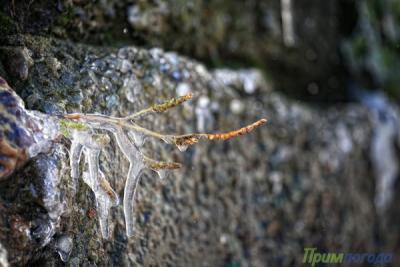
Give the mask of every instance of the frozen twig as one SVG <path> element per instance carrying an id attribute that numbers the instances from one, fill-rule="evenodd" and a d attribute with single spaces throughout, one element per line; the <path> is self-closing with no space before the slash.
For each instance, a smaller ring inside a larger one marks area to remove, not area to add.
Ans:
<path id="1" fill-rule="evenodd" d="M 144 142 L 144 137 L 152 137 L 177 146 L 179 150 L 184 151 L 189 146 L 197 143 L 201 140 L 226 140 L 249 133 L 266 122 L 266 119 L 261 119 L 240 129 L 222 133 L 198 133 L 179 135 L 162 134 L 142 127 L 136 124 L 136 119 L 144 115 L 155 113 L 161 113 L 193 98 L 192 94 L 171 99 L 161 104 L 157 104 L 133 114 L 122 118 L 95 114 L 87 114 L 75 113 L 62 116 L 61 124 L 66 136 L 71 134 L 65 129 L 70 129 L 72 133 L 72 143 L 70 153 L 71 175 L 74 181 L 74 187 L 79 174 L 79 161 L 83 150 L 87 159 L 89 171 L 84 177 L 85 182 L 89 185 L 95 194 L 99 211 L 99 219 L 101 231 L 104 237 L 108 237 L 108 216 L 110 208 L 118 203 L 118 198 L 100 170 L 99 159 L 100 150 L 110 141 L 108 135 L 95 133 L 92 129 L 105 130 L 113 134 L 118 146 L 129 161 L 129 168 L 125 186 L 123 202 L 127 236 L 134 236 L 134 225 L 135 219 L 133 210 L 136 191 L 142 171 L 148 169 L 156 171 L 161 179 L 166 176 L 166 171 L 181 168 L 181 163 L 157 161 L 142 154 L 140 149 Z"/>
<path id="2" fill-rule="evenodd" d="M 157 104 L 133 114 L 124 118 L 126 120 L 130 120 L 143 115 L 151 113 L 160 113 L 172 108 L 173 108 L 191 99 L 192 99 L 193 95 L 192 94 L 189 94 L 175 98 L 173 98 L 161 104 Z"/>

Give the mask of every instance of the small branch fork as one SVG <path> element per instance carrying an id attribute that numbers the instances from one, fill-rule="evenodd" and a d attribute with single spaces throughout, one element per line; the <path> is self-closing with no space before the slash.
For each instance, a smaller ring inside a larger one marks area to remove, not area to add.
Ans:
<path id="1" fill-rule="evenodd" d="M 154 113 L 162 113 L 183 103 L 193 98 L 193 94 L 188 94 L 186 95 L 171 99 L 161 104 L 156 104 L 125 117 L 120 118 L 116 117 L 106 116 L 98 114 L 88 114 L 76 113 L 64 115 L 63 118 L 71 121 L 84 123 L 89 125 L 99 123 L 108 123 L 113 125 L 117 125 L 128 130 L 132 130 L 138 133 L 155 138 L 160 139 L 169 144 L 174 144 L 183 151 L 188 146 L 196 144 L 201 140 L 226 140 L 250 133 L 255 129 L 266 123 L 267 119 L 261 119 L 240 129 L 221 133 L 196 133 L 180 135 L 171 135 L 158 133 L 140 126 L 135 122 L 137 118 Z M 171 169 L 171 166 L 159 164 L 158 167 L 163 166 L 167 167 L 167 169 Z"/>
<path id="2" fill-rule="evenodd" d="M 77 180 L 79 176 L 79 168 L 80 156 L 83 150 L 88 163 L 89 174 L 83 176 L 84 181 L 90 186 L 96 197 L 99 214 L 100 229 L 104 238 L 108 238 L 109 234 L 108 220 L 110 208 L 119 204 L 118 196 L 107 181 L 99 168 L 99 156 L 101 149 L 107 145 L 110 140 L 107 134 L 95 134 L 89 129 L 98 129 L 112 132 L 118 146 L 129 162 L 129 169 L 125 183 L 123 203 L 127 237 L 135 235 L 135 225 L 134 200 L 141 173 L 146 168 L 155 171 L 162 180 L 168 171 L 181 168 L 181 163 L 157 161 L 142 154 L 140 149 L 143 144 L 143 138 L 148 136 L 162 140 L 167 143 L 176 145 L 182 152 L 189 146 L 197 143 L 201 140 L 226 140 L 249 133 L 266 122 L 266 119 L 261 119 L 240 129 L 222 133 L 197 133 L 181 135 L 171 135 L 158 133 L 140 126 L 136 123 L 137 119 L 145 115 L 164 112 L 192 99 L 193 95 L 189 94 L 171 99 L 161 104 L 156 104 L 131 115 L 122 118 L 93 114 L 85 114 L 75 113 L 62 116 L 60 121 L 61 129 L 64 134 L 70 134 L 68 129 L 72 130 L 72 141 L 70 154 L 71 174 L 76 189 Z"/>

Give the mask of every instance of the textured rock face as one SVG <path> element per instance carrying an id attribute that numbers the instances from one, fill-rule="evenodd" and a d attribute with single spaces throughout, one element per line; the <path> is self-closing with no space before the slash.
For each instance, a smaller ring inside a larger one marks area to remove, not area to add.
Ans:
<path id="1" fill-rule="evenodd" d="M 175 0 L 105 0 L 99 1 L 77 0 L 61 0 L 54 2 L 38 1 L 4 1 L 0 8 L 0 30 L 4 35 L 18 33 L 49 35 L 61 38 L 98 45 L 103 44 L 111 45 L 136 44 L 149 47 L 160 46 L 168 50 L 176 51 L 213 65 L 231 64 L 260 67 L 274 79 L 278 89 L 298 98 L 333 101 L 348 100 L 349 81 L 370 89 L 381 88 L 393 97 L 399 98 L 398 82 L 399 56 L 397 45 L 399 41 L 400 10 L 398 2 L 393 0 L 372 0 L 368 1 L 340 0 L 323 1 L 317 0 L 249 0 L 245 2 L 213 0 L 205 2 L 198 0 L 189 1 Z M 16 51 L 16 58 L 30 56 Z M 22 67 L 19 73 L 15 73 L 23 78 L 26 73 Z M 17 59 L 12 64 L 18 65 Z"/>
<path id="2" fill-rule="evenodd" d="M 33 59 L 26 82 L 13 77 L 9 72 L 9 83 L 23 99 L 27 108 L 50 114 L 70 112 L 95 112 L 111 115 L 124 116 L 156 102 L 192 91 L 198 98 L 161 116 L 150 117 L 140 122 L 145 127 L 163 132 L 179 133 L 238 128 L 261 117 L 269 118 L 268 125 L 247 136 L 227 142 L 204 143 L 182 152 L 149 138 L 144 148 L 145 153 L 155 158 L 182 162 L 185 167 L 172 173 L 161 182 L 152 171 L 142 177 L 135 202 L 136 226 L 137 231 L 134 237 L 126 239 L 122 207 L 113 208 L 109 240 L 102 239 L 96 214 L 94 195 L 81 179 L 77 194 L 73 189 L 68 162 L 69 139 L 54 141 L 50 151 L 35 157 L 22 169 L 0 184 L 0 242 L 6 253 L 0 252 L 0 262 L 4 265 L 6 254 L 11 265 L 36 264 L 40 266 L 58 266 L 63 260 L 70 266 L 92 265 L 103 266 L 109 265 L 206 266 L 269 265 L 292 266 L 301 264 L 304 247 L 317 247 L 321 250 L 353 252 L 388 251 L 398 252 L 399 221 L 396 200 L 390 203 L 386 211 L 378 211 L 374 206 L 375 182 L 369 159 L 369 148 L 373 134 L 372 113 L 357 104 L 320 111 L 286 99 L 276 92 L 272 92 L 256 71 L 207 70 L 202 64 L 170 52 L 125 47 L 118 49 L 97 48 L 44 38 L 29 37 L 8 37 L 4 43 L 8 50 L 13 46 L 24 47 Z M 128 164 L 113 140 L 107 150 L 101 154 L 101 168 L 111 185 L 121 197 L 123 193 Z"/>
<path id="3" fill-rule="evenodd" d="M 240 66 L 247 65 L 260 66 L 275 80 L 277 87 L 297 97 L 321 99 L 333 101 L 346 99 L 344 74 L 339 52 L 343 36 L 350 33 L 356 24 L 357 16 L 354 1 L 333 0 L 329 1 L 309 0 L 296 1 L 290 0 L 251 0 L 246 2 L 213 0 L 207 1 L 156 0 L 152 1 L 108 0 L 97 2 L 84 0 L 77 1 L 61 0 L 56 3 L 43 1 L 25 2 L 10 1 L 4 7 L 4 31 L 11 31 L 13 25 L 25 33 L 43 34 L 96 44 L 107 44 L 134 43 L 149 47 L 158 46 L 196 58 L 213 65 L 219 65 L 231 62 Z M 14 24 L 8 23 L 7 17 L 13 18 Z"/>

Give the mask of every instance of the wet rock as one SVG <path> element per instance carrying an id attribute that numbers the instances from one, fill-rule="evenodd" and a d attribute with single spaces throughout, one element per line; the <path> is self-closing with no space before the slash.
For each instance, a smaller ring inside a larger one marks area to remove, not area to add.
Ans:
<path id="1" fill-rule="evenodd" d="M 0 266 L 3 267 L 8 267 L 9 265 L 7 258 L 7 252 L 5 248 L 3 247 L 1 243 L 0 244 Z"/>
<path id="2" fill-rule="evenodd" d="M 59 237 L 58 237 L 56 241 L 56 250 L 60 257 L 63 262 L 64 262 L 68 261 L 70 254 L 73 248 L 73 241 L 71 237 L 64 235 Z"/>
<path id="3" fill-rule="evenodd" d="M 1 54 L 4 59 L 4 63 L 6 67 L 9 74 L 15 78 L 25 81 L 28 77 L 30 68 L 33 66 L 34 62 L 32 58 L 31 52 L 25 47 L 8 47 L 2 48 Z"/>
<path id="4" fill-rule="evenodd" d="M 29 83 L 17 84 L 15 89 L 27 104 L 32 95 L 40 96 L 36 106 L 38 110 L 45 112 L 44 103 L 53 103 L 54 107 L 62 112 L 91 112 L 119 116 L 125 116 L 150 105 L 189 91 L 199 98 L 161 116 L 153 116 L 139 122 L 144 126 L 163 132 L 194 132 L 200 129 L 213 131 L 236 128 L 262 117 L 268 118 L 268 126 L 247 136 L 227 142 L 203 143 L 182 153 L 148 138 L 143 149 L 143 153 L 157 155 L 166 160 L 179 160 L 185 166 L 160 182 L 156 173 L 146 172 L 140 182 L 135 203 L 136 231 L 134 237 L 126 238 L 123 211 L 118 206 L 110 209 L 109 241 L 102 238 L 95 195 L 83 181 L 88 177 L 80 177 L 77 192 L 70 177 L 68 148 L 71 143 L 67 140 L 59 140 L 34 155 L 26 167 L 15 173 L 0 186 L 0 241 L 6 249 L 10 263 L 17 265 L 51 262 L 55 265 L 62 263 L 59 255 L 54 252 L 54 245 L 61 241 L 62 252 L 68 252 L 72 245 L 71 255 L 65 258 L 67 265 L 180 265 L 201 264 L 216 266 L 227 264 L 292 266 L 301 264 L 304 243 L 329 251 L 396 251 L 398 247 L 396 238 L 400 232 L 396 217 L 386 221 L 382 219 L 399 211 L 395 200 L 389 202 L 387 212 L 377 213 L 375 202 L 376 183 L 369 156 L 374 129 L 374 113 L 358 103 L 324 109 L 317 109 L 288 99 L 254 79 L 246 80 L 241 71 L 228 71 L 231 79 L 223 83 L 215 74 L 222 70 L 208 70 L 203 64 L 175 53 L 129 47 L 119 49 L 74 45 L 66 42 L 38 37 L 26 37 L 23 41 L 27 48 L 40 58 L 56 57 L 61 65 L 58 78 L 52 74 L 52 69 L 36 63 L 32 68 Z M 118 195 L 123 194 L 126 174 L 129 166 L 121 152 L 112 141 L 100 155 L 100 168 Z M 9 218 L 16 218 L 13 229 L 23 229 L 9 234 Z M 82 96 L 82 105 L 69 105 L 77 94 Z M 54 127 L 43 127 L 40 131 L 51 130 L 42 136 L 52 136 Z M 51 126 L 52 122 L 36 115 L 43 125 Z M 15 39 L 9 37 L 7 46 L 13 44 Z M 398 195 L 398 188 L 394 188 L 394 196 Z M 42 84 L 45 76 L 48 84 Z"/>
<path id="5" fill-rule="evenodd" d="M 74 1 L 60 0 L 56 4 L 44 2 L 12 2 L 4 4 L 4 11 L 11 19 L 11 24 L 17 24 L 21 32 L 40 35 L 45 34 L 85 43 L 114 45 L 121 43 L 143 44 L 147 47 L 161 47 L 166 50 L 176 51 L 213 65 L 218 65 L 226 63 L 249 67 L 261 66 L 264 71 L 272 76 L 278 88 L 294 96 L 308 99 L 341 100 L 345 99 L 345 69 L 342 64 L 339 51 L 345 35 L 349 35 L 356 26 L 358 12 L 354 1 L 333 0 L 328 2 L 316 0 L 301 1 L 285 0 L 273 0 L 269 1 L 255 0 L 243 4 L 236 1 L 228 1 L 223 4 L 218 0 L 212 0 L 205 4 L 200 1 L 183 1 L 179 0 L 161 1 L 130 0 L 118 1 L 114 0 L 92 1 Z M 389 37 L 397 36 L 395 28 L 396 17 L 392 12 L 386 12 L 383 28 Z M 318 92 L 307 90 L 312 83 L 319 88 Z M 396 9 L 391 4 L 386 3 L 386 10 Z M 180 72 L 173 72 L 174 76 L 179 80 Z"/>
<path id="6" fill-rule="evenodd" d="M 27 117 L 23 102 L 17 94 L 10 88 L 5 80 L 0 76 L 0 119 L 1 123 L 0 130 L 0 180 L 7 178 L 14 170 L 24 164 L 28 158 L 27 148 L 33 143 L 33 138 L 25 126 L 25 122 Z"/>

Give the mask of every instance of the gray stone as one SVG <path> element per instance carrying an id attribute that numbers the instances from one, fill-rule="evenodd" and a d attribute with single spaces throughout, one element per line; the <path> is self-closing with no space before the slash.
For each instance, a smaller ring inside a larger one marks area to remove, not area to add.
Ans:
<path id="1" fill-rule="evenodd" d="M 143 119 L 141 125 L 165 133 L 188 133 L 206 129 L 212 131 L 232 130 L 264 117 L 270 120 L 267 125 L 246 136 L 225 142 L 205 142 L 189 148 L 182 154 L 176 149 L 149 138 L 143 152 L 158 159 L 180 161 L 185 166 L 160 182 L 154 172 L 146 172 L 140 183 L 135 201 L 136 233 L 133 238 L 126 238 L 122 207 L 111 209 L 110 238 L 106 241 L 101 235 L 95 209 L 96 205 L 93 193 L 80 179 L 77 193 L 73 190 L 68 157 L 69 139 L 55 140 L 51 150 L 34 158 L 0 186 L 0 241 L 6 250 L 10 264 L 17 266 L 34 263 L 45 266 L 61 265 L 61 259 L 53 249 L 59 247 L 60 237 L 66 235 L 73 240 L 71 255 L 67 259 L 67 266 L 138 266 L 188 266 L 192 265 L 219 266 L 286 266 L 301 265 L 304 246 L 314 247 L 331 252 L 363 251 L 368 252 L 395 251 L 399 234 L 398 197 L 388 206 L 388 211 L 378 215 L 375 204 L 375 184 L 369 153 L 374 128 L 372 112 L 357 103 L 321 110 L 287 99 L 264 83 L 251 83 L 251 87 L 257 88 L 257 94 L 238 78 L 233 85 L 224 83 L 198 62 L 178 55 L 158 51 L 156 59 L 151 51 L 131 46 L 119 49 L 93 47 L 51 39 L 25 36 L 21 41 L 33 54 L 33 58 L 57 58 L 60 65 L 56 72 L 44 62 L 35 62 L 27 81 L 21 82 L 17 77 L 8 81 L 30 108 L 46 113 L 45 103 L 51 102 L 59 112 L 91 112 L 119 116 L 125 116 L 150 105 L 177 96 L 184 86 L 196 95 L 194 100 L 167 113 Z M 128 164 L 113 140 L 101 156 L 101 169 L 120 197 L 123 193 Z M 133 75 L 140 84 L 127 99 L 126 80 Z M 199 118 L 199 107 L 203 108 L 201 97 L 209 97 L 207 117 Z M 132 70 L 117 68 L 127 60 L 132 66 Z M 6 46 L 12 46 L 15 40 L 12 36 L 6 39 Z M 102 78 L 107 75 L 107 90 L 102 89 Z M 78 94 L 82 100 L 79 105 L 73 100 Z M 237 108 L 231 105 L 240 100 L 240 113 Z M 163 61 L 171 65 L 169 69 L 162 68 Z M 118 104 L 114 104 L 112 96 L 118 96 Z M 37 95 L 35 102 L 28 103 L 33 95 Z M 238 77 L 243 77 L 243 72 L 237 70 Z"/>

